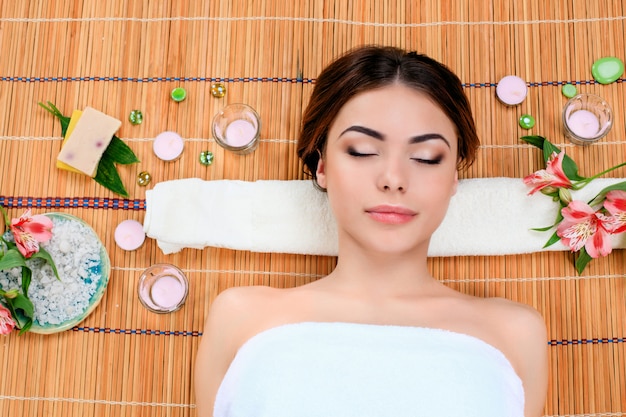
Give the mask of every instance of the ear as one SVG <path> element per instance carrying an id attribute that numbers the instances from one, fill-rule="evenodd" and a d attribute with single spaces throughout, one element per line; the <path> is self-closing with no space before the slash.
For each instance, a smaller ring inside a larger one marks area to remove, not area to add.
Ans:
<path id="1" fill-rule="evenodd" d="M 451 196 L 455 195 L 457 191 L 458 187 L 458 170 L 455 170 L 453 186 L 451 192 Z"/>
<path id="2" fill-rule="evenodd" d="M 318 161 L 316 172 L 317 184 L 322 188 L 327 188 L 327 183 L 325 173 L 325 164 L 324 159 L 320 156 L 319 160 Z"/>

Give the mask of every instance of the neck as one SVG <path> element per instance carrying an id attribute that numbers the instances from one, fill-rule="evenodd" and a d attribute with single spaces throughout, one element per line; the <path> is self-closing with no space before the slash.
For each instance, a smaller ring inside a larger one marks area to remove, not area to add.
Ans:
<path id="1" fill-rule="evenodd" d="M 431 288 L 436 282 L 429 272 L 427 264 L 427 244 L 425 248 L 417 248 L 410 252 L 395 254 L 358 250 L 348 250 L 340 247 L 338 260 L 336 268 L 330 276 L 334 283 L 353 293 L 370 294 L 378 296 L 387 295 L 405 295 L 425 292 L 426 288 Z"/>

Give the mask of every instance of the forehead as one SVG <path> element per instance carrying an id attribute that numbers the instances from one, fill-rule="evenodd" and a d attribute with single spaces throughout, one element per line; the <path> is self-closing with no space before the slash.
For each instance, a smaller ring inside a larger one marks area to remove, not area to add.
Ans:
<path id="1" fill-rule="evenodd" d="M 335 139 L 347 128 L 354 125 L 364 126 L 378 131 L 386 136 L 401 138 L 405 139 L 413 136 L 429 133 L 438 133 L 445 137 L 456 150 L 457 142 L 457 133 L 453 123 L 438 105 L 429 96 L 424 93 L 401 84 L 394 84 L 360 93 L 348 100 L 338 113 L 329 131 L 329 140 Z"/>

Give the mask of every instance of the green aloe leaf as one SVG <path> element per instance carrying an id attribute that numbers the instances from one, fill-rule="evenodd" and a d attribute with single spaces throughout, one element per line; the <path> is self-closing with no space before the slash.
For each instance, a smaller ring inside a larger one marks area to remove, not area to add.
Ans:
<path id="1" fill-rule="evenodd" d="M 94 180 L 101 185 L 110 190 L 125 197 L 129 195 L 122 182 L 116 168 L 115 163 L 126 165 L 138 162 L 140 162 L 130 147 L 129 147 L 120 139 L 113 135 L 113 139 L 105 150 L 98 165 L 97 171 Z M 40 106 L 58 118 L 61 124 L 62 134 L 65 137 L 70 120 L 70 118 L 63 115 L 57 107 L 52 103 L 48 101 L 47 106 L 39 102 Z"/>

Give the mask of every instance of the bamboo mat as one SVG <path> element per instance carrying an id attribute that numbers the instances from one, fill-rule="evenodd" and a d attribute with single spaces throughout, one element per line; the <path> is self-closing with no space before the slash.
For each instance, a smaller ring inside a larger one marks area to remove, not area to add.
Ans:
<path id="1" fill-rule="evenodd" d="M 564 147 L 588 175 L 626 160 L 626 87 L 623 79 L 606 87 L 592 82 L 590 65 L 603 55 L 625 59 L 626 3 L 612 0 L 440 1 L 413 0 L 199 1 L 1 1 L 0 9 L 0 201 L 14 218 L 29 206 L 36 212 L 60 211 L 76 215 L 91 224 L 107 248 L 113 265 L 110 283 L 100 306 L 77 328 L 55 335 L 12 335 L 0 338 L 0 416 L 194 416 L 193 366 L 205 316 L 212 299 L 227 287 L 254 284 L 288 287 L 304 284 L 328 273 L 334 267 L 334 258 L 240 252 L 219 249 L 187 250 L 165 257 L 150 239 L 136 252 L 124 252 L 114 244 L 114 227 L 125 218 L 143 221 L 145 190 L 135 182 L 138 171 L 150 171 L 155 182 L 190 177 L 209 179 L 303 179 L 302 168 L 295 156 L 295 138 L 316 75 L 332 58 L 358 44 L 373 43 L 393 45 L 423 52 L 447 64 L 461 77 L 473 107 L 482 144 L 476 164 L 460 177 L 522 177 L 541 167 L 540 153 L 518 141 L 523 134 L 539 134 Z M 550 380 L 545 416 L 626 416 L 626 258 L 620 249 L 607 258 L 593 261 L 581 277 L 576 276 L 569 253 L 541 253 L 517 256 L 436 258 L 429 261 L 434 275 L 454 289 L 482 296 L 501 296 L 534 306 L 544 315 L 549 330 Z M 125 121 L 118 133 L 143 162 L 119 169 L 131 196 L 125 202 L 87 178 L 55 169 L 54 161 L 62 143 L 59 123 L 36 104 L 50 99 L 66 114 L 89 105 Z M 613 106 L 615 127 L 601 143 L 585 148 L 569 146 L 562 132 L 559 115 L 565 100 L 559 86 L 566 81 L 577 82 L 580 91 L 599 94 Z M 156 315 L 143 308 L 137 299 L 136 282 L 142 270 L 157 262 L 171 262 L 185 271 L 190 280 L 190 296 L 183 309 L 171 315 Z M 210 137 L 210 119 L 225 103 L 244 102 L 256 108 L 262 117 L 262 142 L 254 154 L 243 157 L 224 152 Z M 495 99 L 495 82 L 512 73 L 531 83 L 527 100 L 518 107 L 505 107 Z M 164 129 L 179 132 L 186 140 L 184 156 L 176 162 L 164 163 L 153 155 L 150 141 Z M 523 112 L 534 115 L 538 123 L 530 132 L 518 128 L 517 119 Z M 217 79 L 224 80 L 229 92 L 223 100 L 211 97 L 210 86 Z M 178 104 L 169 99 L 169 92 L 178 85 L 187 89 L 188 99 Z M 216 160 L 211 167 L 202 166 L 197 159 L 202 150 L 212 150 Z M 146 117 L 140 126 L 126 122 L 131 109 L 141 109 Z M 623 168 L 613 175 L 626 177 Z"/>

